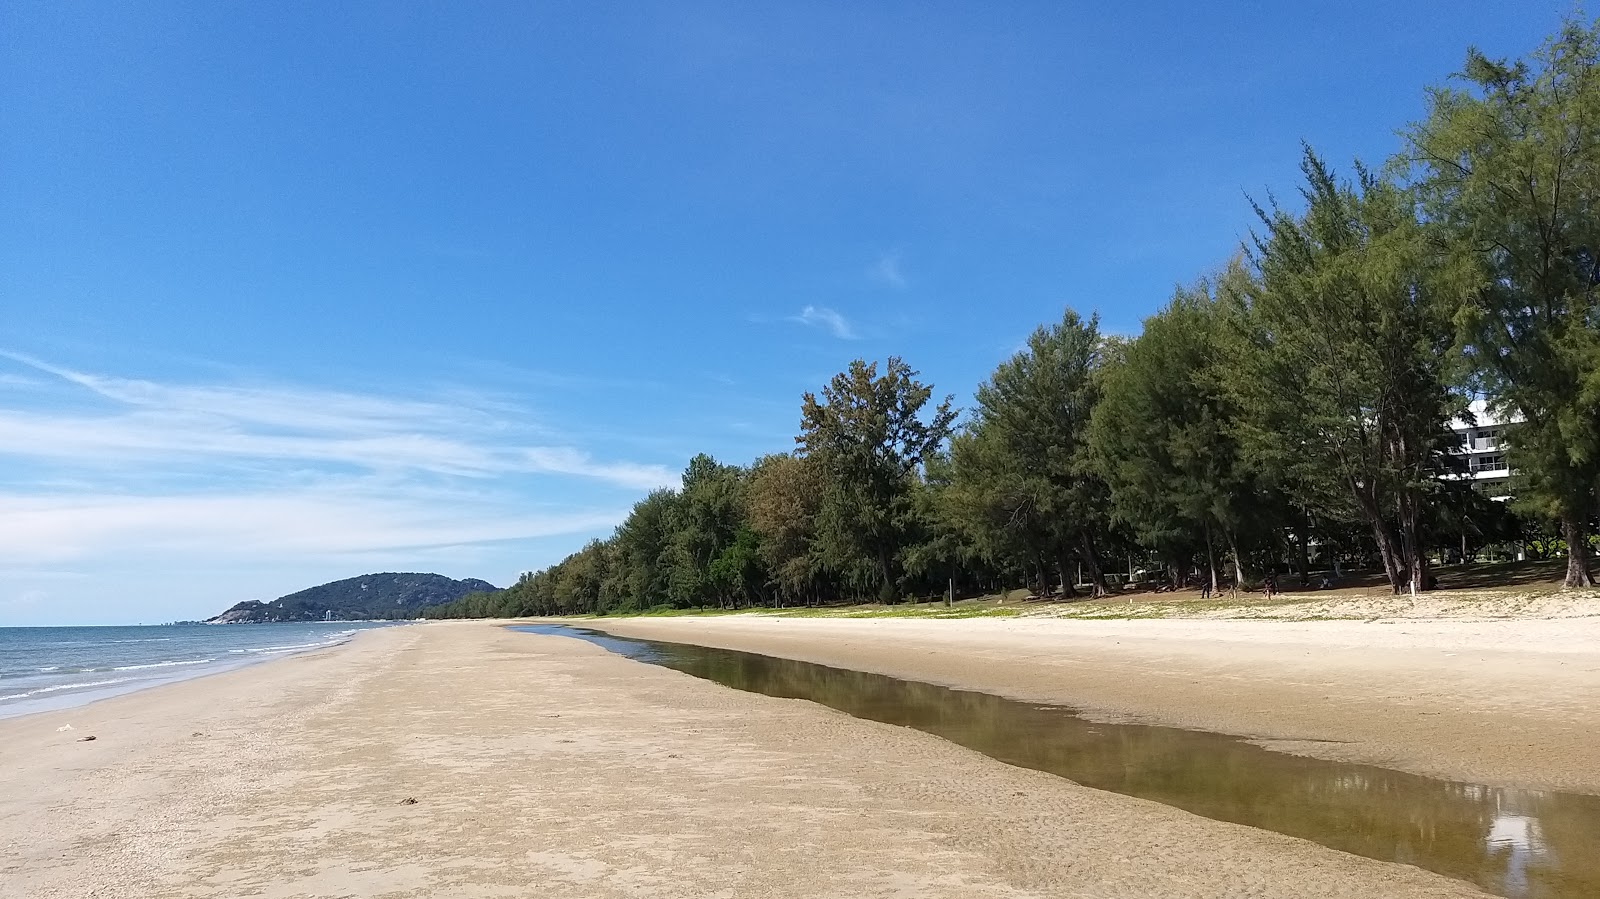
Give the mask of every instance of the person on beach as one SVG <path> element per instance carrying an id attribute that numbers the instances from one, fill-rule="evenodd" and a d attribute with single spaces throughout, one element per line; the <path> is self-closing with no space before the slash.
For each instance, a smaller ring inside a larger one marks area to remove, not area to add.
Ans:
<path id="1" fill-rule="evenodd" d="M 1210 598 L 1212 593 L 1212 584 L 1209 577 L 1202 582 L 1201 593 L 1200 597 L 1202 600 Z"/>
<path id="2" fill-rule="evenodd" d="M 1278 591 L 1274 574 L 1268 573 L 1265 577 L 1263 583 L 1263 588 L 1266 599 L 1271 600 Z"/>

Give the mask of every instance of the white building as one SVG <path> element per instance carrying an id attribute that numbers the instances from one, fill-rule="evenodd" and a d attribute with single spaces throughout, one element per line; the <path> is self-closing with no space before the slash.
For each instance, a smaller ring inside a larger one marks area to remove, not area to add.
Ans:
<path id="1" fill-rule="evenodd" d="M 1491 412 L 1486 401 L 1479 399 L 1471 402 L 1469 407 L 1475 421 L 1471 422 L 1461 419 L 1452 420 L 1450 428 L 1462 441 L 1453 451 L 1463 457 L 1466 463 L 1466 472 L 1460 476 L 1477 481 L 1491 481 L 1509 478 L 1511 473 L 1506 461 L 1504 436 L 1506 428 L 1517 423 L 1515 416 L 1503 420 Z"/>

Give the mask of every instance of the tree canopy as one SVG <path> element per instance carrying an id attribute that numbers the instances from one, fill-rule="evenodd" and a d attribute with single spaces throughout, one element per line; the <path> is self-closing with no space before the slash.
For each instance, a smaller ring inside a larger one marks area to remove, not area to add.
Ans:
<path id="1" fill-rule="evenodd" d="M 1306 146 L 1294 202 L 1254 204 L 1259 230 L 1211 275 L 1181 289 L 1129 339 L 1102 334 L 1098 316 L 1067 308 L 979 384 L 965 419 L 902 359 L 858 360 L 802 399 L 794 448 L 741 467 L 701 454 L 688 461 L 680 486 L 644 496 L 612 534 L 502 591 L 477 593 L 428 611 L 436 616 L 596 613 L 668 607 L 784 605 L 999 589 L 1025 584 L 1040 594 L 1105 591 L 1126 563 L 1127 577 L 1219 586 L 1343 564 L 1382 570 L 1395 591 L 1431 589 L 1431 565 L 1495 540 L 1517 540 L 1534 553 L 1567 555 L 1567 586 L 1590 586 L 1600 476 L 1600 26 L 1572 17 L 1541 49 L 1518 61 L 1494 60 L 1473 49 L 1453 82 L 1427 91 L 1427 115 L 1404 131 L 1404 149 L 1380 168 L 1353 163 L 1344 175 Z M 1457 424 L 1485 404 L 1506 425 L 1514 502 L 1475 488 L 1464 472 Z"/>

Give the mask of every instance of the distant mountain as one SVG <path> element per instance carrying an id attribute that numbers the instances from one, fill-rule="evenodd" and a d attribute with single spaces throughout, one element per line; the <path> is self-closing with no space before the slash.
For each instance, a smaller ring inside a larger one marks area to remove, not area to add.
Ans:
<path id="1" fill-rule="evenodd" d="M 488 582 L 472 578 L 456 580 L 437 574 L 413 573 L 375 573 L 332 582 L 290 594 L 269 602 L 253 600 L 242 602 L 206 622 L 216 624 L 300 621 L 413 618 L 424 607 L 451 602 L 469 593 L 495 591 L 496 587 Z"/>

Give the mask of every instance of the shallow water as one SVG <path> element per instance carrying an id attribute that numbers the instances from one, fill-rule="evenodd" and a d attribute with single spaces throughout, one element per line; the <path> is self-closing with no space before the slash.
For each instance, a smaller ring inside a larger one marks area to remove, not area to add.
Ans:
<path id="1" fill-rule="evenodd" d="M 1517 899 L 1593 899 L 1600 896 L 1600 796 L 1500 788 L 1428 778 L 1370 766 L 1324 761 L 1269 750 L 1232 736 L 1166 727 L 1091 722 L 1068 709 L 758 654 L 664 642 L 619 638 L 586 629 L 536 624 L 514 630 L 580 638 L 638 661 L 659 665 L 749 692 L 814 701 L 858 717 L 926 731 L 1010 764 L 1056 774 L 1086 786 L 1164 803 L 1207 817 L 1279 832 L 1373 859 L 1404 863 L 1473 883 L 1494 894 Z"/>
<path id="2" fill-rule="evenodd" d="M 153 686 L 227 670 L 269 658 L 343 643 L 359 630 L 389 623 L 324 622 L 284 623 L 215 626 L 180 625 L 77 627 L 0 627 L 0 718 L 75 706 Z"/>

